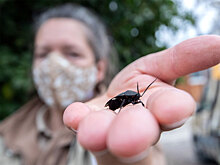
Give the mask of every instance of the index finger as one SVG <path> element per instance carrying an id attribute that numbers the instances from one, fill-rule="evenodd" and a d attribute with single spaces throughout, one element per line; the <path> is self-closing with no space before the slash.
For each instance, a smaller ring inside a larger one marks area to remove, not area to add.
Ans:
<path id="1" fill-rule="evenodd" d="M 166 82 L 171 82 L 181 76 L 194 72 L 206 69 L 215 65 L 220 62 L 220 37 L 213 35 L 202 36 L 193 38 L 185 41 L 169 49 L 150 55 L 144 57 L 138 60 L 133 64 L 136 70 L 144 74 L 148 74 L 157 77 Z"/>

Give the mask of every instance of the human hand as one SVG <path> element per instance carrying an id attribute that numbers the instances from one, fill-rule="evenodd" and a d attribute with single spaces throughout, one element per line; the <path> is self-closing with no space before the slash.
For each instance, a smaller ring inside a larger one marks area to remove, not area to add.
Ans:
<path id="1" fill-rule="evenodd" d="M 78 131 L 77 136 L 78 140 L 84 148 L 92 151 L 100 164 L 113 164 L 118 165 L 127 160 L 132 162 L 137 165 L 146 164 L 148 158 L 145 154 L 147 150 L 159 140 L 161 132 L 174 129 L 181 126 L 194 112 L 196 104 L 191 96 L 187 93 L 171 86 L 178 77 L 214 66 L 220 62 L 220 37 L 216 36 L 200 36 L 183 42 L 172 48 L 140 58 L 129 65 L 125 68 L 114 78 L 105 94 L 86 103 L 73 103 L 65 110 L 63 118 L 65 125 Z M 129 89 L 135 91 L 138 81 L 140 93 L 155 79 L 156 76 L 158 79 L 150 88 L 141 99 L 145 106 L 144 108 L 141 104 L 125 106 L 118 115 L 112 111 L 104 109 L 105 103 L 113 97 Z"/>

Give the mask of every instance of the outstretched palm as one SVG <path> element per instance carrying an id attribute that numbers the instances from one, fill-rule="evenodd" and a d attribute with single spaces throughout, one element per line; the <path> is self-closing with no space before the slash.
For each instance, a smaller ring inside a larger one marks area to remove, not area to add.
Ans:
<path id="1" fill-rule="evenodd" d="M 122 164 L 117 158 L 122 158 L 126 160 L 135 160 L 135 163 L 140 165 L 146 163 L 147 158 L 143 156 L 147 150 L 159 140 L 161 131 L 173 129 L 182 125 L 193 113 L 195 109 L 195 102 L 189 94 L 173 87 L 172 85 L 176 78 L 187 74 L 193 72 L 208 68 L 220 62 L 220 38 L 216 36 L 202 36 L 184 42 L 174 47 L 161 52 L 146 56 L 137 60 L 125 68 L 114 78 L 105 94 L 85 104 L 81 103 L 74 103 L 68 107 L 64 114 L 64 122 L 67 126 L 78 130 L 78 139 L 83 147 L 93 152 L 110 151 L 102 155 L 96 156 L 98 161 L 104 164 Z M 129 89 L 130 90 L 136 91 L 138 81 L 141 94 L 146 88 L 157 76 L 158 79 L 147 91 L 141 99 L 145 107 L 140 104 L 124 107 L 118 115 L 112 111 L 108 111 L 103 107 L 107 101 L 113 97 Z"/>

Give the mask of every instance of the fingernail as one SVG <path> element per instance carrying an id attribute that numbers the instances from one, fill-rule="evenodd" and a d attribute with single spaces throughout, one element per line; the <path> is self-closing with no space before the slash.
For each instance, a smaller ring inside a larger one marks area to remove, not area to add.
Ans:
<path id="1" fill-rule="evenodd" d="M 118 158 L 120 162 L 121 161 L 123 163 L 130 164 L 141 161 L 142 160 L 148 156 L 149 150 L 149 149 L 146 150 L 138 154 L 131 157 L 120 157 Z"/>
<path id="2" fill-rule="evenodd" d="M 106 148 L 105 150 L 97 151 L 92 151 L 93 154 L 98 157 L 101 156 L 102 156 L 108 153 L 108 150 Z"/>
<path id="3" fill-rule="evenodd" d="M 184 119 L 175 123 L 170 124 L 166 125 L 162 125 L 161 128 L 164 130 L 169 130 L 180 127 L 181 126 L 189 119 L 187 118 Z"/>
<path id="4" fill-rule="evenodd" d="M 76 135 L 78 131 L 70 127 L 66 127 L 74 133 L 74 135 Z"/>

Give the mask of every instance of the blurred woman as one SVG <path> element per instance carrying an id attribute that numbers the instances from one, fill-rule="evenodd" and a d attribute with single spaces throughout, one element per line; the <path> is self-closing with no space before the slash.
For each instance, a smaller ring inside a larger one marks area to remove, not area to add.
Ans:
<path id="1" fill-rule="evenodd" d="M 82 6 L 67 4 L 62 6 L 56 7 L 45 12 L 39 17 L 35 24 L 34 54 L 33 63 L 33 79 L 39 96 L 29 102 L 14 114 L 0 124 L 0 164 L 6 164 L 15 165 L 19 164 L 32 165 L 55 165 L 53 164 L 62 165 L 71 163 L 79 165 L 84 164 L 92 164 L 93 160 L 88 152 L 82 149 L 78 144 L 75 137 L 71 131 L 65 128 L 62 122 L 62 117 L 63 111 L 70 103 L 78 101 L 83 102 L 89 100 L 102 93 L 114 74 L 115 70 L 114 52 L 109 39 L 107 35 L 105 26 L 95 14 Z"/>

